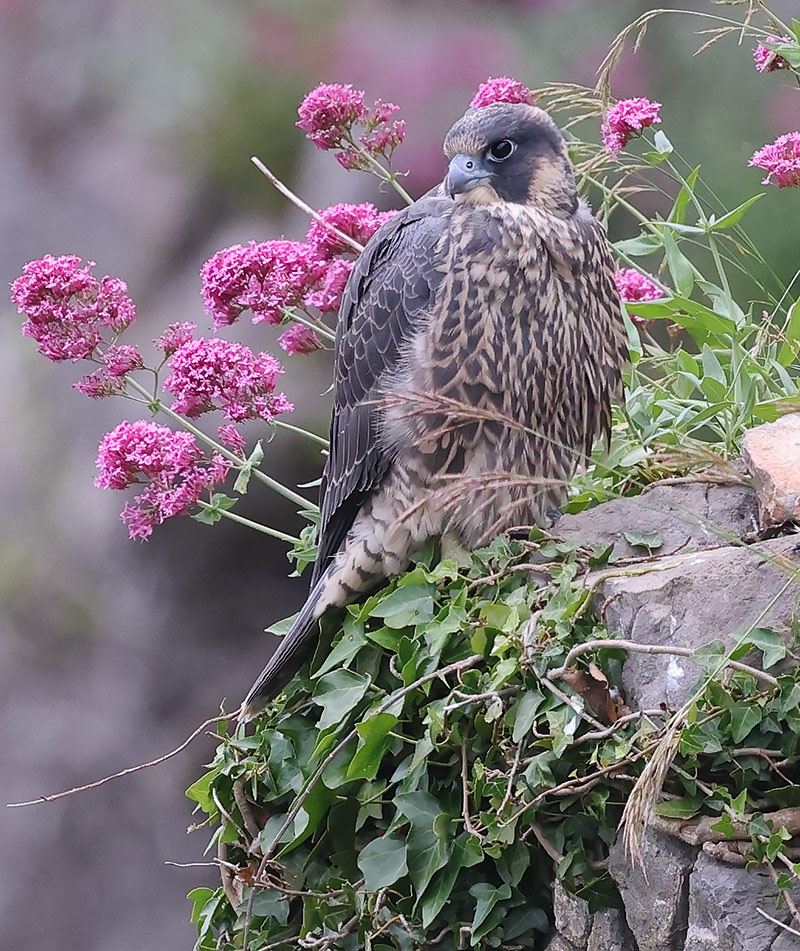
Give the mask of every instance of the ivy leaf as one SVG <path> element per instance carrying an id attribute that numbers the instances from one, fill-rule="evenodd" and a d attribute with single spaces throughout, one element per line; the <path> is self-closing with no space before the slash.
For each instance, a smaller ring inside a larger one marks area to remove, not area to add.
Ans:
<path id="1" fill-rule="evenodd" d="M 737 701 L 729 711 L 731 720 L 731 735 L 736 743 L 740 743 L 760 722 L 762 718 L 762 710 L 752 702 L 742 701 Z"/>
<path id="2" fill-rule="evenodd" d="M 434 597 L 436 590 L 435 585 L 428 583 L 406 585 L 397 588 L 381 600 L 372 610 L 372 616 L 382 618 L 387 627 L 398 629 L 431 621 L 434 615 Z"/>
<path id="3" fill-rule="evenodd" d="M 395 800 L 398 810 L 411 822 L 411 829 L 407 838 L 407 847 L 409 863 L 409 875 L 419 897 L 424 893 L 434 874 L 447 863 L 450 856 L 451 848 L 449 827 L 450 819 L 434 796 L 422 790 L 398 795 Z"/>
<path id="4" fill-rule="evenodd" d="M 288 920 L 290 903 L 287 897 L 269 889 L 262 889 L 257 891 L 252 903 L 252 914 L 258 916 L 272 918 L 280 925 L 285 925 Z M 245 911 L 248 900 L 243 901 Z"/>
<path id="5" fill-rule="evenodd" d="M 519 743 L 529 734 L 539 709 L 544 699 L 543 695 L 536 687 L 525 692 L 517 701 L 514 707 L 515 717 L 512 738 L 515 743 Z"/>
<path id="6" fill-rule="evenodd" d="M 347 770 L 347 779 L 353 779 L 358 778 L 370 780 L 374 779 L 391 740 L 386 734 L 398 723 L 398 717 L 388 712 L 383 712 L 375 715 L 355 726 L 360 738 L 358 746 Z"/>
<path id="7" fill-rule="evenodd" d="M 482 881 L 474 885 L 469 889 L 469 893 L 477 900 L 471 928 L 473 933 L 473 943 L 476 936 L 476 932 L 488 916 L 498 901 L 507 899 L 511 897 L 511 889 L 509 885 L 505 884 L 499 887 Z"/>
<path id="8" fill-rule="evenodd" d="M 632 532 L 624 531 L 623 535 L 627 542 L 634 547 L 643 547 L 650 551 L 659 548 L 663 545 L 663 537 L 660 532 L 656 531 L 646 532 L 630 531 Z"/>
<path id="9" fill-rule="evenodd" d="M 364 877 L 366 890 L 372 892 L 391 885 L 408 873 L 405 842 L 393 835 L 385 835 L 375 839 L 364 847 L 358 857 L 357 864 Z"/>
<path id="10" fill-rule="evenodd" d="M 657 815 L 670 818 L 690 818 L 698 814 L 701 810 L 706 801 L 706 796 L 685 796 L 680 798 L 659 802 L 655 807 L 655 811 Z"/>
<path id="11" fill-rule="evenodd" d="M 325 674 L 319 678 L 313 696 L 313 701 L 324 709 L 317 725 L 317 729 L 322 730 L 345 719 L 363 697 L 370 682 L 370 677 L 349 670 L 339 669 Z"/>
<path id="12" fill-rule="evenodd" d="M 787 656 L 787 647 L 780 635 L 771 629 L 757 628 L 740 635 L 737 639 L 737 646 L 731 655 L 733 659 L 739 659 L 751 650 L 762 650 L 764 668 L 768 669 Z"/>
<path id="13" fill-rule="evenodd" d="M 318 671 L 312 676 L 316 679 L 333 669 L 346 667 L 368 642 L 363 626 L 353 623 L 347 624 L 348 620 L 352 622 L 352 618 L 349 614 L 345 620 L 343 634 L 321 665 Z"/>
<path id="14" fill-rule="evenodd" d="M 217 811 L 217 807 L 211 795 L 211 788 L 215 780 L 222 771 L 222 765 L 218 765 L 201 777 L 187 788 L 185 792 L 186 797 L 198 803 L 201 809 L 208 814 L 212 814 Z"/>
<path id="15" fill-rule="evenodd" d="M 447 864 L 434 877 L 422 898 L 418 899 L 418 906 L 421 913 L 423 927 L 427 928 L 434 920 L 451 896 L 458 875 L 461 870 L 478 864 L 483 858 L 483 851 L 476 837 L 464 831 L 455 841 Z"/>

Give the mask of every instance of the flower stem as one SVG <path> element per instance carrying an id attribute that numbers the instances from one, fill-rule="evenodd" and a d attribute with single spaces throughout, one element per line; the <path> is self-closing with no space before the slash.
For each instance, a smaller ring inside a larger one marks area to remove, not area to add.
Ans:
<path id="1" fill-rule="evenodd" d="M 384 182 L 392 186 L 397 192 L 409 205 L 413 204 L 414 200 L 398 181 L 396 173 L 386 168 L 379 162 L 364 148 L 353 141 L 352 144 L 355 149 L 362 157 L 370 167 L 374 174 Z"/>
<path id="2" fill-rule="evenodd" d="M 183 417 L 164 405 L 159 398 L 150 393 L 129 374 L 125 377 L 128 385 L 147 399 L 154 412 L 161 412 L 234 464 L 237 469 L 244 468 L 243 459 L 210 437 Z M 316 511 L 318 506 L 293 491 L 257 468 L 252 468 L 251 472 L 253 476 L 277 493 L 299 505 L 302 509 Z"/>
<path id="3" fill-rule="evenodd" d="M 320 322 L 316 322 L 304 316 L 299 315 L 295 309 L 285 308 L 281 308 L 283 315 L 290 319 L 306 326 L 315 331 L 321 336 L 325 338 L 331 342 L 335 342 L 335 334 L 328 328 Z"/>
<path id="4" fill-rule="evenodd" d="M 290 424 L 278 419 L 273 419 L 272 425 L 278 428 L 298 434 L 322 446 L 327 449 L 329 446 L 329 441 L 323 437 L 297 426 Z"/>
<path id="5" fill-rule="evenodd" d="M 282 532 L 239 515 L 229 510 L 221 509 L 199 499 L 197 504 L 203 509 L 208 510 L 213 509 L 224 517 L 263 533 L 291 544 L 296 544 L 302 542 L 299 538 Z"/>

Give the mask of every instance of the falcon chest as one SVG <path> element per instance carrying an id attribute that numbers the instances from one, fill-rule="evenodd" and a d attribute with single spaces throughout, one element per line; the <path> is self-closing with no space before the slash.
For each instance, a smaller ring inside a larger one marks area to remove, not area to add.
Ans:
<path id="1" fill-rule="evenodd" d="M 426 392 L 461 405 L 460 419 L 451 415 L 446 436 L 434 435 L 439 451 L 451 456 L 447 472 L 503 468 L 539 469 L 532 437 L 522 426 L 558 439 L 563 402 L 580 403 L 580 366 L 580 299 L 586 252 L 567 223 L 519 205 L 503 205 L 455 208 L 444 248 L 444 274 L 424 338 L 424 379 L 418 381 Z M 521 424 L 515 427 L 492 418 L 467 419 L 469 407 L 486 416 L 500 415 Z"/>

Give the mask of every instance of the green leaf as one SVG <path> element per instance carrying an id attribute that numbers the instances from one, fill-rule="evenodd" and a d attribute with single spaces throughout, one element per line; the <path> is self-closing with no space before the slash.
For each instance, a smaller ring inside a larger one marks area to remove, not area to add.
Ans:
<path id="1" fill-rule="evenodd" d="M 691 293 L 694 282 L 694 273 L 690 263 L 680 250 L 674 236 L 665 228 L 662 233 L 667 264 L 673 283 L 679 294 L 685 297 Z"/>
<path id="2" fill-rule="evenodd" d="M 451 895 L 458 875 L 461 870 L 478 864 L 483 858 L 483 851 L 476 837 L 464 831 L 455 841 L 447 864 L 435 875 L 418 904 L 422 919 L 423 927 L 427 928 L 431 924 L 447 902 Z"/>
<path id="3" fill-rule="evenodd" d="M 761 709 L 753 703 L 745 700 L 736 702 L 730 711 L 731 725 L 731 736 L 735 742 L 739 743 L 746 738 L 753 729 L 760 723 L 763 713 Z"/>
<path id="4" fill-rule="evenodd" d="M 317 678 L 335 668 L 346 667 L 368 642 L 363 626 L 359 626 L 355 623 L 347 624 L 348 620 L 353 620 L 349 614 L 344 623 L 344 632 L 339 640 L 325 659 L 319 669 L 312 677 Z"/>
<path id="5" fill-rule="evenodd" d="M 391 885 L 408 873 L 405 842 L 393 835 L 385 835 L 375 839 L 364 847 L 358 857 L 357 864 L 364 877 L 366 890 L 372 892 Z"/>
<path id="6" fill-rule="evenodd" d="M 262 445 L 262 441 L 258 440 L 252 452 L 240 469 L 234 484 L 234 491 L 240 494 L 246 494 L 250 478 L 254 469 L 258 468 L 264 457 Z"/>
<path id="7" fill-rule="evenodd" d="M 290 903 L 287 897 L 275 891 L 259 887 L 254 897 L 252 907 L 252 914 L 261 917 L 273 918 L 279 925 L 285 925 L 289 919 Z M 249 899 L 245 899 L 242 910 L 246 910 Z"/>
<path id="8" fill-rule="evenodd" d="M 196 924 L 199 920 L 201 911 L 207 902 L 213 897 L 214 893 L 212 889 L 203 886 L 192 889 L 185 897 L 194 904 L 190 914 L 190 921 Z"/>
<path id="9" fill-rule="evenodd" d="M 698 165 L 687 175 L 685 184 L 682 186 L 667 220 L 674 223 L 683 223 L 685 218 L 685 214 L 693 193 L 697 180 L 701 166 Z"/>
<path id="10" fill-rule="evenodd" d="M 784 333 L 787 341 L 783 343 L 778 354 L 778 360 L 780 364 L 785 367 L 789 366 L 796 358 L 798 351 L 798 344 L 800 341 L 800 298 L 792 304 L 787 316 Z"/>
<path id="11" fill-rule="evenodd" d="M 220 493 L 214 493 L 209 504 L 207 502 L 199 512 L 191 516 L 194 520 L 207 525 L 211 525 L 215 524 L 223 518 L 222 512 L 232 509 L 237 500 Z"/>
<path id="12" fill-rule="evenodd" d="M 711 826 L 711 829 L 724 835 L 726 839 L 734 839 L 736 836 L 736 830 L 730 816 L 726 811 L 718 821 Z"/>
<path id="13" fill-rule="evenodd" d="M 536 687 L 526 691 L 516 702 L 514 706 L 515 717 L 512 738 L 515 743 L 519 743 L 528 736 L 536 717 L 537 712 L 544 700 L 543 694 Z"/>
<path id="14" fill-rule="evenodd" d="M 627 542 L 634 547 L 643 547 L 650 551 L 662 547 L 664 542 L 663 537 L 660 532 L 656 531 L 647 532 L 633 531 L 629 532 L 625 531 L 623 535 Z"/>
<path id="15" fill-rule="evenodd" d="M 637 302 L 636 306 L 637 314 L 646 319 L 668 317 L 688 330 L 701 343 L 707 334 L 728 335 L 736 330 L 736 322 L 718 314 L 701 304 L 683 296 L 677 295 L 671 298 L 655 302 Z"/>
<path id="16" fill-rule="evenodd" d="M 347 771 L 347 779 L 359 778 L 371 780 L 375 778 L 383 757 L 387 750 L 391 739 L 387 734 L 398 723 L 398 717 L 386 712 L 375 715 L 355 726 L 360 738 L 356 752 L 351 761 Z"/>
<path id="17" fill-rule="evenodd" d="M 372 616 L 382 618 L 388 627 L 398 629 L 431 621 L 434 615 L 434 598 L 436 590 L 435 585 L 428 583 L 406 585 L 397 588 L 381 600 L 372 610 Z"/>
<path id="18" fill-rule="evenodd" d="M 472 944 L 475 944 L 476 933 L 481 925 L 486 919 L 498 901 L 507 899 L 511 897 L 511 888 L 506 884 L 498 886 L 483 882 L 473 885 L 468 891 L 476 900 L 476 905 L 471 927 L 473 934 Z"/>
<path id="19" fill-rule="evenodd" d="M 751 207 L 765 195 L 764 191 L 750 198 L 725 215 L 718 219 L 708 227 L 708 231 L 716 231 L 730 228 L 736 225 L 747 211 Z"/>
<path id="20" fill-rule="evenodd" d="M 431 794 L 421 790 L 396 796 L 395 801 L 398 811 L 411 822 L 411 829 L 407 838 L 407 849 L 409 865 L 409 875 L 419 897 L 424 893 L 435 872 L 447 863 L 451 850 L 450 818 L 436 798 Z"/>
<path id="21" fill-rule="evenodd" d="M 696 815 L 700 812 L 706 801 L 706 796 L 684 796 L 679 798 L 660 802 L 655 806 L 656 814 L 663 817 L 674 818 L 690 818 Z"/>
<path id="22" fill-rule="evenodd" d="M 618 241 L 613 244 L 614 249 L 621 254 L 632 257 L 642 257 L 650 255 L 663 248 L 663 240 L 659 235 L 653 234 L 644 234 L 634 238 Z"/>
<path id="23" fill-rule="evenodd" d="M 365 694 L 371 679 L 365 675 L 342 669 L 324 674 L 318 681 L 313 696 L 313 701 L 324 709 L 316 728 L 322 730 L 345 719 L 352 711 Z"/>
<path id="24" fill-rule="evenodd" d="M 737 660 L 752 650 L 761 650 L 763 655 L 763 668 L 768 669 L 787 656 L 787 647 L 782 637 L 775 631 L 765 628 L 756 628 L 737 635 L 737 647 L 732 653 L 732 658 Z"/>
<path id="25" fill-rule="evenodd" d="M 201 809 L 208 814 L 217 813 L 217 807 L 211 795 L 211 788 L 215 780 L 220 774 L 222 770 L 222 764 L 215 767 L 201 777 L 188 787 L 185 793 L 186 797 L 198 803 Z"/>

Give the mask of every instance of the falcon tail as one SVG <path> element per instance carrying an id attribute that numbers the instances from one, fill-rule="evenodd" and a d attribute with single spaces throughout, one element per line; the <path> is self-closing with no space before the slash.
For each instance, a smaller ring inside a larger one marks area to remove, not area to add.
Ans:
<path id="1" fill-rule="evenodd" d="M 239 717 L 240 722 L 247 722 L 260 712 L 280 691 L 292 678 L 309 655 L 316 639 L 318 618 L 315 609 L 325 586 L 326 577 L 324 574 L 314 586 L 296 619 L 246 696 Z"/>

